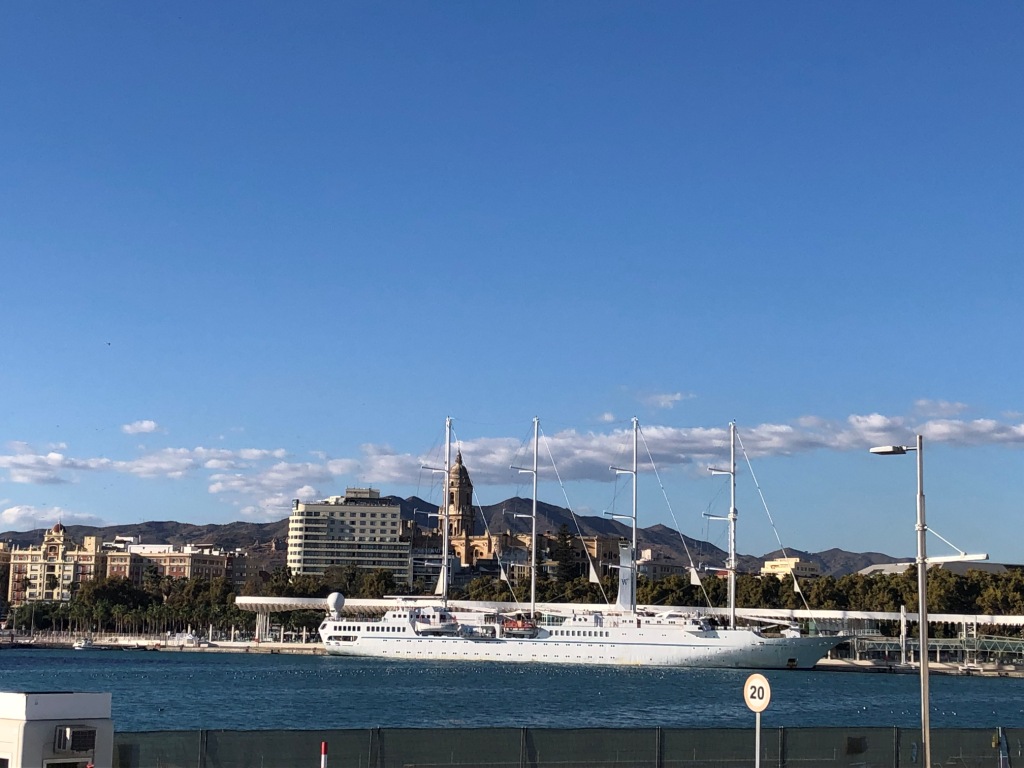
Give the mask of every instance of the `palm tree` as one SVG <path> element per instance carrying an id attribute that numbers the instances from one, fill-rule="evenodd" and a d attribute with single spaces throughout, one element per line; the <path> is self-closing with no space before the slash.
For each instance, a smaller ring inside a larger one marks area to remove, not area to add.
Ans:
<path id="1" fill-rule="evenodd" d="M 125 618 L 128 613 L 128 607 L 122 604 L 115 604 L 112 609 L 111 613 L 115 624 L 115 632 L 119 634 L 123 633 Z"/>

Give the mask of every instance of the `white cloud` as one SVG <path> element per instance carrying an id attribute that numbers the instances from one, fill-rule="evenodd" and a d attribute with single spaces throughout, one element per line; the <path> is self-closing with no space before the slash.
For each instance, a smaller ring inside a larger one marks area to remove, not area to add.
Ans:
<path id="1" fill-rule="evenodd" d="M 191 449 L 177 448 L 167 448 L 127 461 L 116 462 L 116 470 L 143 477 L 157 477 L 180 478 L 202 465 L 203 461 Z"/>
<path id="2" fill-rule="evenodd" d="M 320 497 L 317 487 L 332 487 L 336 480 L 324 465 L 309 463 L 294 463 L 280 462 L 268 467 L 258 469 L 252 472 L 219 473 L 211 476 L 208 491 L 212 494 L 238 500 L 243 504 L 242 513 L 247 516 L 271 516 L 274 520 L 288 515 L 294 498 L 307 499 Z M 256 504 L 252 503 L 255 498 L 261 500 Z"/>
<path id="3" fill-rule="evenodd" d="M 155 432 L 159 428 L 157 423 L 152 420 L 140 420 L 128 424 L 122 425 L 121 429 L 123 433 L 132 435 L 136 434 L 149 433 Z"/>
<path id="4" fill-rule="evenodd" d="M 23 504 L 8 507 L 0 511 L 0 530 L 12 530 L 23 531 L 38 528 L 49 528 L 59 521 L 65 525 L 84 525 L 99 526 L 104 525 L 104 521 L 93 515 L 66 510 L 59 507 L 38 507 Z"/>
<path id="5" fill-rule="evenodd" d="M 265 500 L 259 504 L 248 505 L 240 508 L 239 513 L 243 518 L 257 522 L 275 522 L 290 514 L 286 511 L 282 513 L 282 510 L 286 508 L 290 510 L 290 503 L 283 497 L 277 497 Z"/>
<path id="6" fill-rule="evenodd" d="M 920 416 L 935 418 L 946 418 L 955 416 L 967 410 L 968 406 L 962 403 L 939 400 L 918 399 L 914 404 L 915 410 Z"/>
<path id="7" fill-rule="evenodd" d="M 288 462 L 285 449 L 166 448 L 127 459 L 73 457 L 66 450 L 37 450 L 25 442 L 12 442 L 0 456 L 0 481 L 41 485 L 76 482 L 83 473 L 105 472 L 129 475 L 139 479 L 193 477 L 206 483 L 207 491 L 251 518 L 280 519 L 288 514 L 292 498 L 308 500 L 344 492 L 346 485 L 370 485 L 390 494 L 398 486 L 423 488 L 426 493 L 439 482 L 436 474 L 423 466 L 441 466 L 441 456 L 398 451 L 386 444 L 365 443 L 353 457 L 331 457 L 322 451 L 309 451 L 310 461 Z M 851 415 L 837 422 L 806 414 L 788 423 L 768 423 L 738 428 L 741 445 L 749 457 L 797 455 L 814 451 L 859 451 L 875 445 L 912 443 L 915 434 L 924 434 L 929 441 L 964 446 L 989 445 L 1024 446 L 1024 424 L 992 419 L 935 418 L 918 423 L 901 416 L 870 413 Z M 609 466 L 628 466 L 633 445 L 630 427 L 622 425 L 595 432 L 565 430 L 552 434 L 541 433 L 541 473 L 551 480 L 553 463 L 561 480 L 615 481 Z M 704 466 L 721 462 L 728 454 L 728 425 L 686 428 L 653 424 L 641 426 L 641 470 L 649 471 L 648 450 L 659 471 L 673 467 Z M 530 445 L 520 437 L 483 437 L 458 443 L 477 485 L 521 485 L 526 477 L 510 466 L 530 466 Z M 30 508 L 12 506 L 8 517 L 19 519 L 32 513 Z"/>
<path id="8" fill-rule="evenodd" d="M 223 471 L 237 468 L 239 464 L 230 460 L 222 459 L 209 459 L 202 464 L 203 468 L 213 470 Z"/>
<path id="9" fill-rule="evenodd" d="M 933 420 L 921 425 L 919 429 L 921 434 L 930 440 L 962 445 L 1016 444 L 1024 446 L 1024 424 L 1014 425 L 1003 424 L 991 419 L 977 419 L 972 421 L 950 420 Z"/>
<path id="10" fill-rule="evenodd" d="M 642 398 L 642 402 L 647 406 L 660 409 L 672 409 L 675 404 L 685 399 L 690 399 L 693 395 L 685 395 L 680 392 L 673 393 L 651 394 Z"/>
<path id="11" fill-rule="evenodd" d="M 324 498 L 315 487 L 306 485 L 296 489 L 291 495 L 284 493 L 278 493 L 265 497 L 257 503 L 242 506 L 239 511 L 243 517 L 258 522 L 267 522 L 280 520 L 284 516 L 290 514 L 293 499 L 310 500 Z"/>
<path id="12" fill-rule="evenodd" d="M 106 471 L 129 474 L 146 478 L 152 477 L 181 478 L 205 469 L 220 471 L 227 469 L 249 469 L 264 461 L 283 458 L 288 454 L 282 449 L 243 449 L 236 451 L 201 447 L 193 448 L 167 448 L 144 454 L 133 459 L 117 460 L 102 457 L 82 459 L 70 457 L 58 451 L 38 452 L 25 442 L 10 443 L 10 454 L 0 454 L 0 469 L 7 469 L 10 482 L 37 484 L 56 484 L 69 482 L 67 475 L 77 472 Z"/>
<path id="13" fill-rule="evenodd" d="M 408 453 L 398 453 L 388 445 L 367 443 L 360 446 L 361 458 L 334 458 L 325 462 L 325 466 L 332 476 L 352 476 L 363 483 L 383 485 L 396 482 L 405 483 L 415 482 L 422 473 L 430 471 L 421 469 L 424 464 L 440 464 L 425 457 L 418 457 Z"/>
<path id="14" fill-rule="evenodd" d="M 257 461 L 270 458 L 283 459 L 287 457 L 287 452 L 283 449 L 265 450 L 267 449 L 241 449 L 236 453 L 239 457 L 247 461 Z"/>
<path id="15" fill-rule="evenodd" d="M 50 451 L 45 454 L 35 452 L 26 443 L 15 443 L 13 454 L 0 455 L 0 469 L 7 469 L 10 481 L 16 483 L 49 485 L 69 482 L 65 476 L 61 474 L 61 470 L 93 470 L 106 468 L 112 464 L 109 460 L 100 458 L 83 460 L 70 458 L 57 451 Z"/>
<path id="16" fill-rule="evenodd" d="M 609 412 L 605 412 L 600 415 L 599 420 L 605 423 L 610 423 L 615 421 L 615 417 L 613 413 Z"/>

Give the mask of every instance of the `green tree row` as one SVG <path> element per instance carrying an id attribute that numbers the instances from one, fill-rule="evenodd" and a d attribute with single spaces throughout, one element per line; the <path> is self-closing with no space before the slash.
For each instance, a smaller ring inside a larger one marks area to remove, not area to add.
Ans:
<path id="1" fill-rule="evenodd" d="M 250 632 L 254 626 L 255 615 L 235 607 L 235 593 L 226 578 L 160 579 L 143 581 L 147 587 L 139 588 L 123 577 L 82 582 L 69 601 L 36 602 L 22 605 L 13 614 L 12 627 L 36 631 L 158 634 L 183 632 L 190 628 L 203 634 L 211 624 L 218 630 L 229 631 L 232 626 Z"/>

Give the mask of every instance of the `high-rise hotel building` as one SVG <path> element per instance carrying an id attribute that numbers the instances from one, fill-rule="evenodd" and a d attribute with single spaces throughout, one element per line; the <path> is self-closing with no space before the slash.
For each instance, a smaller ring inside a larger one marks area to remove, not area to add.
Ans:
<path id="1" fill-rule="evenodd" d="M 399 505 L 391 500 L 381 498 L 379 490 L 368 488 L 347 488 L 344 496 L 333 496 L 321 501 L 304 503 L 295 499 L 289 521 L 287 564 L 294 575 L 322 575 L 327 567 L 353 565 L 368 571 L 384 569 L 393 572 L 396 582 L 412 584 L 411 533 L 404 530 Z"/>

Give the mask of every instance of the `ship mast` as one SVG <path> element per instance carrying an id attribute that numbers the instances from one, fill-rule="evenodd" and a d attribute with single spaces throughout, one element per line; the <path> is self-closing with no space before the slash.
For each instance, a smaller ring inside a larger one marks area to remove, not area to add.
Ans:
<path id="1" fill-rule="evenodd" d="M 449 556 L 450 538 L 449 525 L 450 505 L 449 501 L 450 485 L 451 451 L 451 416 L 445 420 L 445 450 L 443 476 L 443 496 L 444 514 L 442 518 L 443 524 L 442 566 L 440 577 L 442 584 L 442 605 L 447 608 L 449 585 L 449 568 L 450 560 Z"/>
<path id="2" fill-rule="evenodd" d="M 730 469 L 722 469 L 711 467 L 707 469 L 713 474 L 730 474 L 730 510 L 727 517 L 706 515 L 709 519 L 722 520 L 727 520 L 729 524 L 729 550 L 726 568 L 728 575 L 729 607 L 729 629 L 736 629 L 736 572 L 737 568 L 736 527 L 738 515 L 736 505 L 736 425 L 734 420 L 730 425 Z"/>
<path id="3" fill-rule="evenodd" d="M 631 472 L 632 478 L 632 522 L 631 526 L 632 530 L 632 549 L 634 568 L 637 557 L 637 549 L 638 535 L 637 522 L 638 500 L 638 442 L 639 426 L 637 417 L 633 417 L 632 421 L 633 429 L 633 455 Z M 634 597 L 634 610 L 635 608 L 635 595 Z"/>
<path id="4" fill-rule="evenodd" d="M 444 464 L 443 468 L 439 468 L 423 465 L 422 468 L 443 474 L 443 496 L 436 515 L 442 526 L 442 552 L 441 569 L 438 582 L 435 588 L 435 595 L 441 595 L 443 607 L 447 608 L 449 581 L 449 549 L 450 545 L 449 524 L 449 503 L 451 456 L 451 417 L 446 417 L 445 424 L 445 443 Z"/>
<path id="5" fill-rule="evenodd" d="M 533 459 L 532 468 L 523 468 L 512 466 L 511 469 L 516 469 L 521 473 L 527 473 L 532 475 L 532 504 L 530 518 L 531 519 L 530 562 L 531 603 L 530 612 L 530 619 L 536 618 L 536 570 L 537 566 L 536 555 L 537 531 L 538 469 L 539 423 L 539 417 L 533 417 Z M 525 515 L 515 515 L 515 517 L 528 517 Z"/>
<path id="6" fill-rule="evenodd" d="M 632 538 L 631 545 L 628 582 L 629 596 L 629 611 L 635 613 L 636 609 L 637 574 L 637 548 L 638 534 L 637 521 L 638 499 L 638 446 L 639 426 L 638 417 L 632 417 L 633 443 L 633 455 L 631 468 L 627 469 L 613 466 L 609 468 L 619 474 L 627 474 L 632 476 L 632 510 L 630 515 L 621 515 L 613 513 L 607 513 L 610 517 L 630 520 Z M 620 575 L 620 590 L 626 584 Z M 620 561 L 620 569 L 628 567 Z"/>
<path id="7" fill-rule="evenodd" d="M 536 569 L 537 565 L 536 556 L 537 512 L 538 482 L 538 455 L 539 433 L 539 417 L 534 417 L 534 443 L 532 475 L 532 497 L 531 520 L 531 610 L 530 619 L 534 618 L 536 614 Z"/>

